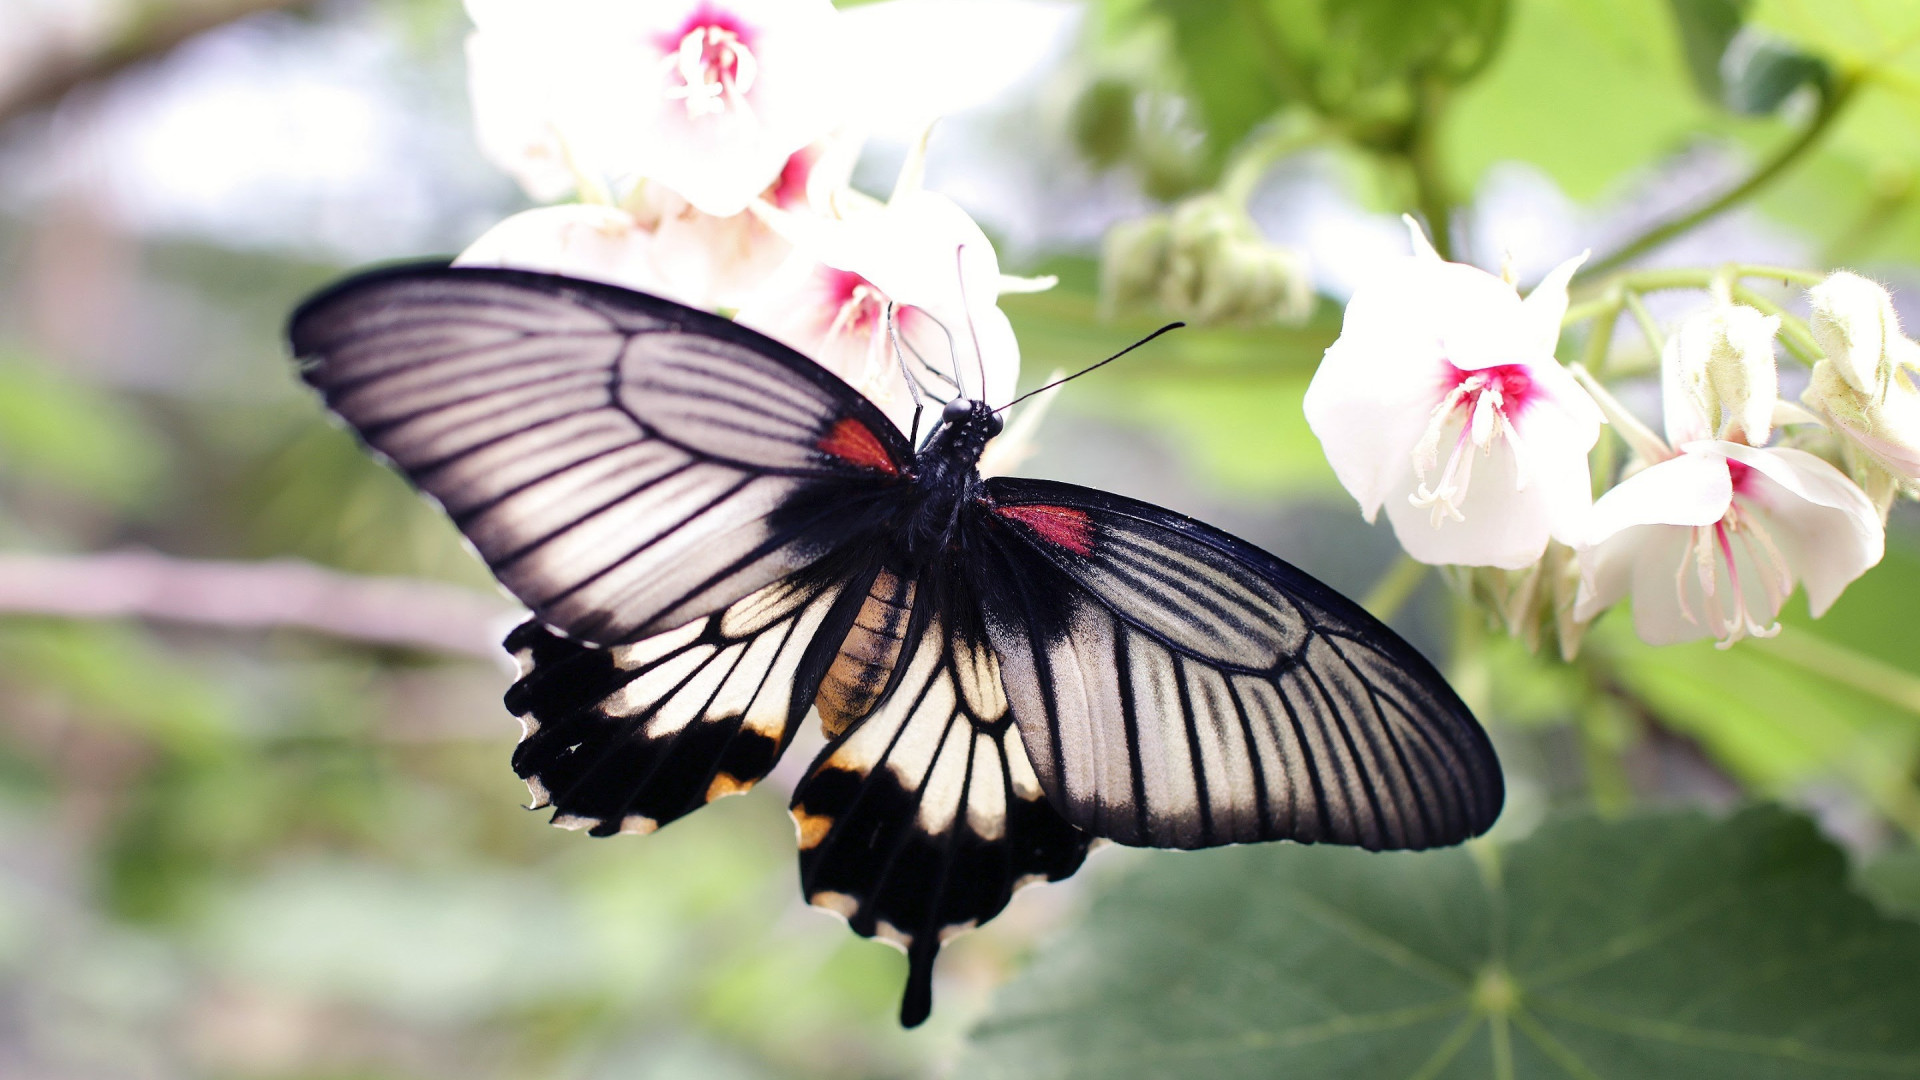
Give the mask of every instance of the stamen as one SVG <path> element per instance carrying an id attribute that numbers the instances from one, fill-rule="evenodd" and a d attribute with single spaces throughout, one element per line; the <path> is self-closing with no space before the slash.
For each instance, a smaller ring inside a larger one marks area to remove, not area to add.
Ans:
<path id="1" fill-rule="evenodd" d="M 1521 370 L 1510 366 L 1467 372 L 1450 369 L 1460 379 L 1431 411 L 1427 427 L 1411 452 L 1418 485 L 1415 493 L 1408 497 L 1414 507 L 1433 507 L 1433 525 L 1438 528 L 1445 519 L 1465 520 L 1460 508 L 1470 482 L 1472 453 L 1465 449 L 1468 443 L 1488 457 L 1501 439 L 1507 439 L 1516 461 L 1515 489 L 1524 491 L 1527 481 L 1526 454 L 1508 409 L 1524 405 L 1531 384 Z M 1437 483 L 1430 480 L 1439 464 L 1439 445 L 1458 414 L 1461 430 Z"/>
<path id="2" fill-rule="evenodd" d="M 1497 389 L 1487 388 L 1478 393 L 1473 411 L 1471 427 L 1474 444 L 1483 450 L 1489 449 L 1492 441 L 1498 434 L 1500 401 Z M 1463 386 L 1480 380 L 1476 379 Z"/>
<path id="3" fill-rule="evenodd" d="M 665 59 L 666 67 L 680 78 L 683 85 L 666 89 L 668 98 L 685 100 L 689 115 L 694 117 L 723 113 L 731 109 L 743 112 L 752 111 L 745 97 L 757 78 L 757 59 L 735 32 L 719 25 L 707 25 L 694 28 L 683 37 L 674 53 Z"/>
<path id="4" fill-rule="evenodd" d="M 1429 424 L 1413 451 L 1413 457 L 1416 473 L 1422 481 L 1438 466 L 1438 447 L 1448 420 L 1454 410 L 1469 393 L 1463 385 L 1454 388 L 1431 412 Z"/>
<path id="5" fill-rule="evenodd" d="M 1432 525 L 1437 528 L 1448 518 L 1457 521 L 1465 521 L 1459 508 L 1471 476 L 1473 455 L 1469 449 L 1469 430 L 1463 426 L 1437 485 L 1431 489 L 1423 482 L 1415 494 L 1408 496 L 1411 504 L 1419 508 L 1432 507 Z"/>
<path id="6" fill-rule="evenodd" d="M 1696 551 L 1699 541 L 1699 527 L 1689 528 L 1686 549 L 1678 565 L 1675 576 L 1675 589 L 1681 614 L 1689 622 L 1700 625 L 1702 624 L 1689 599 L 1687 584 L 1687 574 L 1690 563 L 1696 561 Z"/>

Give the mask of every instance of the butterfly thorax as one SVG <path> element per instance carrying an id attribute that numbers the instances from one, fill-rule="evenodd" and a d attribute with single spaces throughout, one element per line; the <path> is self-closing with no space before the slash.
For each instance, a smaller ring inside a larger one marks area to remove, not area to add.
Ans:
<path id="1" fill-rule="evenodd" d="M 908 557 L 917 563 L 931 558 L 948 547 L 958 522 L 960 508 L 977 497 L 981 480 L 976 467 L 987 443 L 1003 429 L 1001 419 L 983 402 L 957 399 L 946 406 L 942 423 L 916 457 L 912 475 L 922 495 L 907 531 Z"/>

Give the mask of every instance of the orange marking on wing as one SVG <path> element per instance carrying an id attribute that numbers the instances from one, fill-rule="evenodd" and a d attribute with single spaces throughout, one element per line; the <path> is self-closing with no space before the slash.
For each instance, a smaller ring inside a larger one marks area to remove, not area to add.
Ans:
<path id="1" fill-rule="evenodd" d="M 1020 522 L 1032 529 L 1045 541 L 1080 555 L 1089 555 L 1093 551 L 1092 530 L 1087 513 L 1078 509 L 1048 505 L 996 506 L 995 512 L 1006 518 Z"/>
<path id="2" fill-rule="evenodd" d="M 876 435 L 864 424 L 854 418 L 841 418 L 817 444 L 822 451 L 857 466 L 879 470 L 890 475 L 897 475 L 899 470 Z"/>

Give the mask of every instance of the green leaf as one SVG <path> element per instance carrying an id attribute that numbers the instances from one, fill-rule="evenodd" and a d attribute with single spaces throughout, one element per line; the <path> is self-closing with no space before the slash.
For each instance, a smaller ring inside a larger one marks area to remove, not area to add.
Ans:
<path id="1" fill-rule="evenodd" d="M 1165 18 L 1171 27 L 1176 64 L 1207 134 L 1206 153 L 1215 169 L 1245 136 L 1285 104 L 1302 100 L 1305 89 L 1295 73 L 1296 61 L 1277 34 L 1264 5 L 1254 0 L 1217 4 L 1194 4 L 1171 0 L 1155 0 L 1151 9 Z"/>
<path id="2" fill-rule="evenodd" d="M 1152 0 L 1148 8 L 1170 27 L 1175 60 L 1209 137 L 1208 153 L 1216 165 L 1256 127 L 1286 106 L 1304 106 L 1324 116 L 1352 122 L 1355 131 L 1375 125 L 1394 130 L 1414 118 L 1417 84 L 1452 86 L 1474 78 L 1501 48 L 1510 0 L 1427 0 L 1413 5 L 1400 0 L 1244 0 L 1204 4 L 1183 0 Z"/>
<path id="3" fill-rule="evenodd" d="M 1912 918 L 1920 918 L 1920 849 L 1907 849 L 1877 858 L 1862 868 L 1858 876 L 1861 890 L 1888 911 Z"/>
<path id="4" fill-rule="evenodd" d="M 1812 87 L 1824 96 L 1832 88 L 1833 74 L 1825 63 L 1788 43 L 1762 34 L 1755 34 L 1744 40 L 1744 44 L 1730 60 L 1731 75 L 1722 88 L 1722 102 L 1733 112 L 1750 116 L 1769 115 L 1780 109 L 1802 87 Z"/>
<path id="5" fill-rule="evenodd" d="M 1694 84 L 1703 98 L 1715 104 L 1723 101 L 1722 61 L 1728 47 L 1741 28 L 1753 0 L 1668 0 L 1678 29 L 1685 59 Z"/>
<path id="6" fill-rule="evenodd" d="M 1847 888 L 1844 859 L 1803 817 L 1759 807 L 1721 821 L 1681 812 L 1614 823 L 1561 819 L 1491 858 L 1477 860 L 1466 851 L 1378 854 L 1336 849 L 1264 846 L 1157 856 L 1097 902 L 1083 925 L 1040 954 L 1026 973 L 1005 989 L 953 1074 L 975 1078 L 1155 1077 L 1420 1078 L 1551 1077 L 1716 1080 L 1920 1075 L 1920 926 L 1888 918 Z"/>

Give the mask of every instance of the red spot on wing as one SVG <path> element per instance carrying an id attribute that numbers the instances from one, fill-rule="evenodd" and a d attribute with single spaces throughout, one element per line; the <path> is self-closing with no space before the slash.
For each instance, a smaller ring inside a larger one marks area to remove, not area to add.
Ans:
<path id="1" fill-rule="evenodd" d="M 838 420 L 817 445 L 823 451 L 841 460 L 860 467 L 873 469 L 895 476 L 899 470 L 876 435 L 860 421 L 849 417 Z"/>
<path id="2" fill-rule="evenodd" d="M 1093 549 L 1091 525 L 1087 513 L 1078 509 L 1049 505 L 997 506 L 995 512 L 1006 518 L 1020 522 L 1030 528 L 1047 542 L 1080 555 L 1090 555 Z"/>

